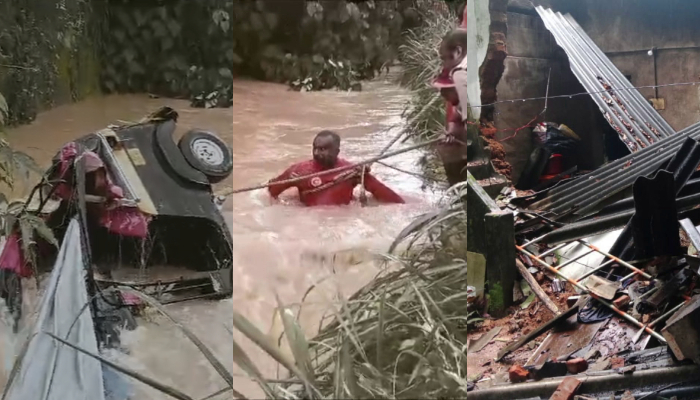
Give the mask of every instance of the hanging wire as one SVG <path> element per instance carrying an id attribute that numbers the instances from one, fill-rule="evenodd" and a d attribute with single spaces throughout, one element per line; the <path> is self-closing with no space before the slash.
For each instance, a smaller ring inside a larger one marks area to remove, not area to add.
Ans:
<path id="1" fill-rule="evenodd" d="M 562 95 L 539 97 L 524 98 L 498 101 L 492 103 L 480 105 L 468 105 L 467 108 L 479 108 L 491 106 L 499 104 L 521 102 L 543 100 L 562 98 L 571 98 L 579 96 L 596 94 L 616 92 L 635 90 L 649 88 L 657 88 L 681 86 L 694 86 L 700 83 L 700 81 L 695 81 L 691 82 L 685 82 L 656 85 L 650 85 L 616 89 L 612 88 L 604 90 Z"/>

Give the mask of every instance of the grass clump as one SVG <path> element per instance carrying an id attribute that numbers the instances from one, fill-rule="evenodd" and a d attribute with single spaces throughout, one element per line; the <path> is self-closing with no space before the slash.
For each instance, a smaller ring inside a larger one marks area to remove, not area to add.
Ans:
<path id="1" fill-rule="evenodd" d="M 407 133 L 415 137 L 424 139 L 444 129 L 445 113 L 444 102 L 439 100 L 439 93 L 429 85 L 441 68 L 441 64 L 438 52 L 439 45 L 443 37 L 456 27 L 456 18 L 445 3 L 426 0 L 417 0 L 416 9 L 420 11 L 422 24 L 417 28 L 407 31 L 404 43 L 399 47 L 399 58 L 402 68 L 398 83 L 411 91 L 411 100 L 404 111 L 404 115 L 409 122 L 406 127 Z M 413 118 L 420 113 L 425 106 L 430 108 L 427 112 L 423 112 L 418 118 Z"/>
<path id="2" fill-rule="evenodd" d="M 457 185 L 450 189 L 449 202 L 440 209 L 419 217 L 401 232 L 384 259 L 392 262 L 373 281 L 346 299 L 338 299 L 330 319 L 313 339 L 306 340 L 291 310 L 280 305 L 279 310 L 284 326 L 284 335 L 293 355 L 286 359 L 272 339 L 259 331 L 240 315 L 235 314 L 234 323 L 239 330 L 288 370 L 293 381 L 278 386 L 256 372 L 250 376 L 259 383 L 267 395 L 279 398 L 362 398 L 385 399 L 432 398 L 465 398 L 467 388 L 466 340 L 468 327 L 472 321 L 467 313 L 468 299 L 466 253 L 466 209 L 461 200 L 466 193 L 466 185 Z M 247 355 L 240 354 L 236 362 L 251 371 Z M 397 255 L 391 254 L 401 245 L 406 248 Z"/>

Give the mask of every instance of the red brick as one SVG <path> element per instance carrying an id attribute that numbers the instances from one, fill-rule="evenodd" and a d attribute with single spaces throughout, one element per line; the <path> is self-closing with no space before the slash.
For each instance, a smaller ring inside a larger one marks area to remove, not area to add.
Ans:
<path id="1" fill-rule="evenodd" d="M 611 360 L 611 368 L 614 369 L 621 368 L 625 366 L 625 362 L 623 358 L 619 357 L 613 357 Z"/>
<path id="2" fill-rule="evenodd" d="M 580 380 L 570 377 L 566 377 L 557 388 L 550 398 L 550 400 L 573 400 L 576 393 L 581 384 Z"/>
<path id="3" fill-rule="evenodd" d="M 509 378 L 512 383 L 518 383 L 526 381 L 528 378 L 529 372 L 521 366 L 517 365 L 513 365 L 508 371 L 509 375 Z"/>
<path id="4" fill-rule="evenodd" d="M 566 362 L 567 366 L 567 370 L 572 374 L 577 374 L 586 371 L 588 367 L 588 365 L 587 361 L 583 358 L 574 358 L 576 359 L 569 360 Z"/>

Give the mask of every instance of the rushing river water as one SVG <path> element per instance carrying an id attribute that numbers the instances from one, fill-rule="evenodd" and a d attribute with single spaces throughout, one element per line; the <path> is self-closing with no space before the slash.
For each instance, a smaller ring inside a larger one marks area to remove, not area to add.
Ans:
<path id="1" fill-rule="evenodd" d="M 251 396 L 261 395 L 257 387 L 232 363 L 232 308 L 249 319 L 263 331 L 276 335 L 280 332 L 279 323 L 273 322 L 277 296 L 286 304 L 297 304 L 311 284 L 319 284 L 303 308 L 301 322 L 309 337 L 316 331 L 321 316 L 339 292 L 347 297 L 378 272 L 379 265 L 371 255 L 385 250 L 397 233 L 417 215 L 428 210 L 438 197 L 435 193 L 423 190 L 421 179 L 375 164 L 372 169 L 378 177 L 406 198 L 408 204 L 309 208 L 301 208 L 291 192 L 279 202 L 272 201 L 264 190 L 232 195 L 224 206 L 233 236 L 234 254 L 234 293 L 232 299 L 217 302 L 203 301 L 170 305 L 168 309 L 203 340 L 235 375 L 237 390 Z M 331 129 L 342 135 L 341 157 L 356 161 L 373 156 L 401 129 L 401 112 L 407 100 L 407 94 L 383 78 L 365 85 L 364 91 L 352 93 L 331 91 L 304 93 L 289 91 L 285 86 L 259 82 L 239 81 L 234 84 L 234 106 L 229 109 L 192 109 L 186 101 L 151 98 L 139 95 L 110 96 L 59 107 L 40 115 L 33 124 L 14 129 L 8 134 L 11 144 L 46 165 L 63 143 L 119 120 L 136 120 L 164 104 L 180 112 L 178 134 L 196 126 L 217 132 L 233 148 L 234 170 L 232 177 L 221 186 L 244 187 L 262 183 L 275 176 L 291 164 L 311 158 L 311 141 L 318 130 Z M 181 390 L 195 398 L 203 398 L 226 385 L 195 347 L 167 321 L 155 317 L 141 320 L 138 330 L 125 334 L 125 341 L 132 354 L 118 358 L 120 362 Z M 268 377 L 276 377 L 276 365 L 234 331 L 234 337 Z M 418 172 L 417 160 L 420 154 L 413 151 L 386 161 L 405 170 Z M 164 395 L 136 384 L 139 399 L 165 399 Z M 231 399 L 228 393 L 215 399 Z"/>

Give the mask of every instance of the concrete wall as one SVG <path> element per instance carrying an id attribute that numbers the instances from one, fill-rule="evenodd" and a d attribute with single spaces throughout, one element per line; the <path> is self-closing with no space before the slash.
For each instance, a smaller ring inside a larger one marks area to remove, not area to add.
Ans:
<path id="1" fill-rule="evenodd" d="M 559 0 L 551 2 L 554 9 L 570 12 L 593 40 L 625 75 L 631 75 L 633 85 L 638 86 L 654 85 L 654 71 L 653 58 L 645 54 L 653 47 L 658 47 L 657 66 L 658 84 L 698 81 L 700 77 L 700 26 L 697 19 L 700 14 L 700 2 L 683 0 L 608 0 L 604 1 L 588 0 L 576 2 Z M 658 89 L 659 96 L 666 99 L 666 109 L 659 112 L 675 130 L 680 130 L 700 120 L 700 86 L 677 86 Z M 654 88 L 639 90 L 647 98 L 654 97 Z"/>
<path id="2" fill-rule="evenodd" d="M 653 47 L 658 47 L 657 66 L 658 84 L 700 81 L 700 49 L 692 47 L 700 45 L 700 24 L 696 21 L 700 12 L 700 1 L 674 0 L 542 0 L 534 2 L 561 12 L 570 12 L 598 46 L 606 53 L 623 74 L 630 75 L 634 86 L 654 85 L 654 60 L 645 53 Z M 565 55 L 558 47 L 527 0 L 511 0 L 509 4 L 508 23 L 508 54 L 505 72 L 498 88 L 498 100 L 545 96 L 548 70 L 552 69 L 550 95 L 577 93 L 584 90 L 569 70 Z M 610 137 L 616 135 L 602 119 L 595 104 L 587 96 L 568 99 L 552 100 L 548 107 L 547 120 L 564 123 L 572 127 L 583 139 L 577 162 L 582 169 L 594 168 L 605 162 L 606 140 L 610 149 Z M 659 112 L 673 128 L 679 130 L 700 120 L 700 85 L 659 88 L 659 97 L 666 99 L 666 109 Z M 525 124 L 544 108 L 543 101 L 499 105 L 497 109 L 496 124 L 499 129 L 516 128 Z M 532 148 L 530 131 L 522 131 L 514 139 L 504 142 L 509 159 L 514 168 L 514 181 L 518 177 Z M 654 89 L 640 89 L 645 98 L 654 97 Z M 500 139 L 509 136 L 513 132 L 499 132 Z"/>
<path id="3" fill-rule="evenodd" d="M 584 91 L 569 68 L 568 61 L 538 16 L 513 12 L 508 12 L 508 56 L 505 61 L 505 72 L 497 88 L 499 100 L 539 97 L 544 97 L 547 91 L 548 74 L 551 68 L 549 95 L 553 96 L 579 93 Z M 546 120 L 565 124 L 571 127 L 582 139 L 576 162 L 582 168 L 592 169 L 602 164 L 604 160 L 603 128 L 598 117 L 597 108 L 589 97 L 579 97 L 552 99 L 547 103 Z M 513 129 L 525 126 L 545 108 L 545 100 L 499 104 L 496 108 L 495 122 L 499 132 L 497 136 L 502 142 L 514 171 L 512 179 L 516 182 L 533 148 L 530 128 L 524 129 L 508 140 L 514 133 Z"/>

